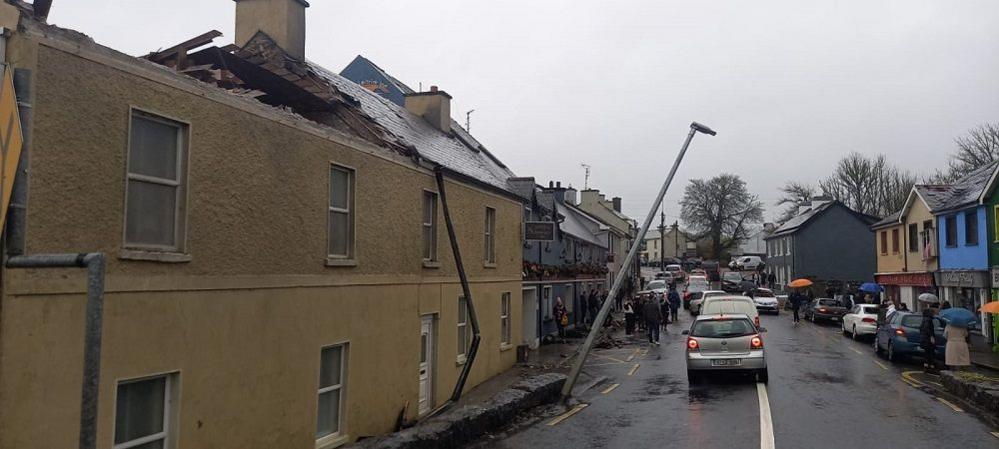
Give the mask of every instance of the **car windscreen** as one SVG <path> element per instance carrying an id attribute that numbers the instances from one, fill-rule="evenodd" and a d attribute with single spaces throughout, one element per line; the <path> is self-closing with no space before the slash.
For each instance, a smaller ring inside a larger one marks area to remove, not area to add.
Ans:
<path id="1" fill-rule="evenodd" d="M 705 320 L 695 322 L 691 330 L 690 335 L 694 337 L 717 338 L 728 338 L 737 337 L 755 334 L 756 330 L 753 324 L 748 319 L 728 319 L 726 320 Z"/>
<path id="2" fill-rule="evenodd" d="M 833 299 L 820 299 L 818 302 L 819 305 L 826 306 L 839 306 L 843 305 L 837 300 Z"/>
<path id="3" fill-rule="evenodd" d="M 861 313 L 866 314 L 875 314 L 875 316 L 878 312 L 878 306 L 876 305 L 870 305 L 866 306 L 862 306 L 861 309 Z"/>
<path id="4" fill-rule="evenodd" d="M 730 281 L 741 281 L 743 280 L 742 276 L 738 273 L 731 272 L 727 272 L 723 275 L 723 279 Z"/>
<path id="5" fill-rule="evenodd" d="M 665 281 L 657 280 L 656 281 L 652 281 L 648 283 L 646 289 L 651 290 L 662 289 L 666 287 L 666 285 Z"/>
<path id="6" fill-rule="evenodd" d="M 666 267 L 666 271 L 670 271 L 671 272 L 676 271 L 680 271 L 682 267 L 674 265 L 669 265 L 667 266 Z"/>
<path id="7" fill-rule="evenodd" d="M 762 290 L 755 290 L 754 293 L 754 297 L 758 297 L 772 298 L 776 296 L 770 291 Z"/>

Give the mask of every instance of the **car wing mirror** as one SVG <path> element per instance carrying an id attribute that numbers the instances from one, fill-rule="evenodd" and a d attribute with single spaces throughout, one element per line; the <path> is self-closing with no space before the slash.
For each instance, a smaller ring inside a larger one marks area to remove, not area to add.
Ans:
<path id="1" fill-rule="evenodd" d="M 768 332 L 767 331 L 767 328 L 763 327 L 761 327 L 760 329 L 759 327 L 759 332 L 764 333 Z"/>
<path id="2" fill-rule="evenodd" d="M 689 334 L 689 330 L 683 330 L 681 333 L 681 335 L 687 335 Z"/>

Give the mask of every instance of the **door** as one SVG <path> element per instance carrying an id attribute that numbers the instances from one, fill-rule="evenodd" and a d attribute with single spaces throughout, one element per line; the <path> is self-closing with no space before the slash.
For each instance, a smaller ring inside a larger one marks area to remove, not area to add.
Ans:
<path id="1" fill-rule="evenodd" d="M 433 370 L 435 357 L 434 330 L 434 315 L 424 315 L 421 320 L 419 376 L 419 401 L 418 414 L 423 415 L 431 410 L 433 406 Z"/>
<path id="2" fill-rule="evenodd" d="M 522 318 L 523 316 L 522 331 L 523 341 L 532 349 L 536 349 L 539 345 L 539 335 L 538 331 L 539 313 L 540 311 L 537 296 L 537 288 L 525 288 L 522 290 L 523 300 L 523 307 Z"/>

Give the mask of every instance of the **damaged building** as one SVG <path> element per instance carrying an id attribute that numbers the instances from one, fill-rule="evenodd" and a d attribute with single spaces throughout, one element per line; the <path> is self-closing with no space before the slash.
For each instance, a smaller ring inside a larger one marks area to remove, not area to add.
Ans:
<path id="1" fill-rule="evenodd" d="M 306 58 L 304 0 L 236 0 L 236 41 L 224 44 L 216 30 L 137 58 L 101 45 L 83 34 L 45 23 L 49 2 L 0 2 L 0 23 L 7 31 L 4 59 L 15 72 L 28 114 L 22 114 L 28 170 L 18 174 L 27 199 L 23 219 L 9 222 L 24 240 L 6 247 L 9 254 L 102 253 L 107 257 L 95 416 L 89 419 L 81 406 L 87 285 L 79 268 L 3 269 L 0 330 L 0 448 L 77 447 L 79 435 L 92 431 L 99 448 L 329 448 L 388 431 L 426 416 L 448 401 L 465 366 L 471 366 L 465 390 L 513 366 L 520 339 L 521 302 L 523 201 L 508 184 L 514 173 L 450 119 L 450 95 L 438 88 L 407 94 L 400 106 Z M 472 351 L 472 325 L 446 223 L 447 206 L 482 335 L 476 356 Z"/>

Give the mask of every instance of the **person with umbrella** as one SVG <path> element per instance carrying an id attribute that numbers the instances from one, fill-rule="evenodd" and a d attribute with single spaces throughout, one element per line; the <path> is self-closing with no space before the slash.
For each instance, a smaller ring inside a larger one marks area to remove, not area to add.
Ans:
<path id="1" fill-rule="evenodd" d="M 807 297 L 801 293 L 799 289 L 803 289 L 812 285 L 813 283 L 807 279 L 796 279 L 789 283 L 788 286 L 795 289 L 788 298 L 792 305 L 793 317 L 793 322 L 796 326 L 800 321 L 799 314 L 799 310 L 802 304 L 807 301 Z"/>
<path id="2" fill-rule="evenodd" d="M 925 359 L 924 364 L 924 372 L 931 374 L 937 374 L 935 353 L 936 345 L 936 339 L 934 331 L 934 312 L 932 308 L 925 308 L 922 313 L 922 321 L 919 330 L 921 341 L 920 345 L 924 352 Z"/>
<path id="3" fill-rule="evenodd" d="M 967 328 L 975 322 L 977 318 L 971 311 L 963 308 L 952 307 L 941 311 L 938 316 L 946 322 L 946 326 L 944 330 L 944 336 L 947 340 L 945 348 L 945 363 L 952 369 L 957 370 L 970 365 L 969 334 Z"/>

